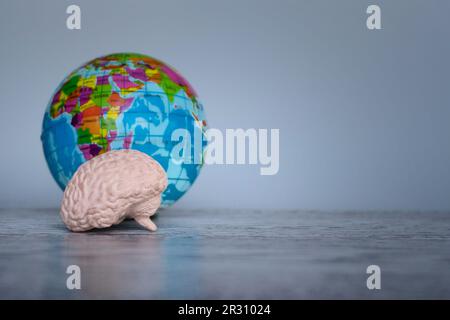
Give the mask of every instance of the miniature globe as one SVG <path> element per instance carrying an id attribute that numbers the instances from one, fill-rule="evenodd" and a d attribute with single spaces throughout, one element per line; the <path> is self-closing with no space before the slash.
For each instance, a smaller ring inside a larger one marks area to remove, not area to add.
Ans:
<path id="1" fill-rule="evenodd" d="M 167 206 L 174 203 L 187 191 L 197 178 L 203 163 L 203 152 L 206 145 L 205 133 L 206 123 L 203 107 L 191 85 L 176 71 L 165 63 L 145 55 L 130 53 L 120 53 L 105 56 L 92 60 L 74 71 L 61 83 L 52 97 L 44 115 L 41 138 L 46 161 L 54 179 L 63 190 L 79 166 L 94 157 L 110 150 L 129 149 L 139 150 L 153 157 L 165 169 L 168 179 L 168 186 L 162 195 L 162 205 Z"/>

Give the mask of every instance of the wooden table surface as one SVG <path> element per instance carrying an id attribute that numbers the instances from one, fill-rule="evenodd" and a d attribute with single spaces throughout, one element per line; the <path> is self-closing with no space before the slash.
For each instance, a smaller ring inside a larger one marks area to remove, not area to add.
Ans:
<path id="1" fill-rule="evenodd" d="M 200 298 L 261 299 L 358 298 L 367 299 L 390 298 L 450 298 L 450 213 L 422 212 L 331 212 L 239 210 L 163 210 L 156 219 L 159 230 L 151 234 L 130 220 L 110 229 L 83 233 L 73 233 L 66 230 L 60 219 L 58 210 L 2 209 L 0 213 L 0 298 L 126 299 L 196 299 Z M 381 267 L 381 290 L 368 290 L 366 286 L 366 267 L 373 264 Z M 77 264 L 81 269 L 81 290 L 69 290 L 66 286 L 66 267 Z"/>

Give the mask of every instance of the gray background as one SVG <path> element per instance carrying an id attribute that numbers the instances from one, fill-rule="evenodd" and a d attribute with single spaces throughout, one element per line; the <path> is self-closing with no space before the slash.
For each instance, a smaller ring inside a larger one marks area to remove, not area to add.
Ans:
<path id="1" fill-rule="evenodd" d="M 54 89 L 68 73 L 89 59 L 108 53 L 124 51 L 145 53 L 161 59 L 181 71 L 197 90 L 206 109 L 210 126 L 218 128 L 280 128 L 280 172 L 274 176 L 260 176 L 258 166 L 207 166 L 189 193 L 175 205 L 179 208 L 218 207 L 267 208 L 450 210 L 450 93 L 449 86 L 450 64 L 450 1 L 218 1 L 200 0 L 176 1 L 1 1 L 0 5 L 0 91 L 0 144 L 2 148 L 0 160 L 0 207 L 58 207 L 62 194 L 47 169 L 40 142 L 40 131 L 43 112 Z M 365 27 L 366 9 L 369 4 L 380 4 L 382 11 L 382 30 L 370 31 Z M 79 32 L 66 29 L 66 7 L 73 3 L 80 5 L 82 12 L 82 28 Z"/>

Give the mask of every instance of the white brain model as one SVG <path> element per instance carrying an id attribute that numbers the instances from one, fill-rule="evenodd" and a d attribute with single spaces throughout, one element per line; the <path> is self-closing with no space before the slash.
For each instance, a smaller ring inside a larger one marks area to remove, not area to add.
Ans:
<path id="1" fill-rule="evenodd" d="M 105 228 L 120 223 L 126 218 L 132 218 L 148 230 L 155 231 L 158 227 L 149 219 L 160 206 L 161 194 L 167 186 L 167 177 L 163 168 L 151 157 L 139 151 L 133 150 L 118 150 L 107 152 L 92 159 L 80 166 L 68 184 L 64 192 L 61 208 L 61 216 L 68 229 L 75 231 L 84 231 L 96 228 Z"/>

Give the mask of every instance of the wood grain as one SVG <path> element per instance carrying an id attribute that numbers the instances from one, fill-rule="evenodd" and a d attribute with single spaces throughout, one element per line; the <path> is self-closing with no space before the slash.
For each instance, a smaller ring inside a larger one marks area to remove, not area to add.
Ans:
<path id="1" fill-rule="evenodd" d="M 18 298 L 117 299 L 121 298 L 156 299 L 241 298 L 254 299 L 351 298 L 375 299 L 382 298 L 450 298 L 450 214 L 434 212 L 340 212 L 237 210 L 164 210 L 154 219 L 159 228 L 156 233 L 149 233 L 133 221 L 126 221 L 120 225 L 109 229 L 84 233 L 70 233 L 62 223 L 57 210 L 0 209 L 0 299 Z M 382 290 L 368 290 L 366 286 L 366 267 L 372 264 L 380 265 L 382 273 Z M 66 285 L 66 267 L 73 264 L 81 267 L 81 290 L 67 290 Z"/>

